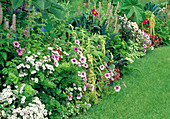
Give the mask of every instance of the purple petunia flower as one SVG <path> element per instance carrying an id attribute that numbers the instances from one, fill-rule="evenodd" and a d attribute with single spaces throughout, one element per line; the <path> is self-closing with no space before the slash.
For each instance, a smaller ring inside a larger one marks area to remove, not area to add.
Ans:
<path id="1" fill-rule="evenodd" d="M 20 45 L 18 41 L 14 41 L 13 43 L 14 47 L 17 47 L 17 49 Z"/>
<path id="2" fill-rule="evenodd" d="M 116 92 L 119 92 L 121 88 L 120 86 L 115 86 L 114 88 Z"/>
<path id="3" fill-rule="evenodd" d="M 76 47 L 73 48 L 75 52 L 78 52 L 78 48 Z"/>
<path id="4" fill-rule="evenodd" d="M 69 95 L 68 98 L 70 102 L 72 99 L 72 95 Z"/>
<path id="5" fill-rule="evenodd" d="M 15 51 L 19 54 L 17 55 L 22 55 L 22 49 L 20 48 Z"/>
<path id="6" fill-rule="evenodd" d="M 105 76 L 105 78 L 111 78 L 110 73 L 106 73 Z"/>
<path id="7" fill-rule="evenodd" d="M 90 89 L 91 87 L 91 91 L 94 91 L 94 85 L 92 83 Z"/>

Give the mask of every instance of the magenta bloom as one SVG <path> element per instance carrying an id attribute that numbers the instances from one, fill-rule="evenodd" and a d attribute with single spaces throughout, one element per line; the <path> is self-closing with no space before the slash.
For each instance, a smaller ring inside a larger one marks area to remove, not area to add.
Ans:
<path id="1" fill-rule="evenodd" d="M 15 51 L 19 54 L 17 55 L 22 55 L 22 49 L 20 48 Z"/>
<path id="2" fill-rule="evenodd" d="M 101 45 L 97 45 L 97 50 L 100 46 Z"/>
<path id="3" fill-rule="evenodd" d="M 146 53 L 146 49 L 143 49 L 144 53 Z"/>
<path id="4" fill-rule="evenodd" d="M 78 52 L 78 48 L 76 47 L 73 48 L 75 52 Z"/>
<path id="5" fill-rule="evenodd" d="M 105 78 L 111 78 L 110 73 L 106 73 L 105 76 Z"/>
<path id="6" fill-rule="evenodd" d="M 25 48 L 22 48 L 22 51 L 25 52 L 26 52 Z"/>
<path id="7" fill-rule="evenodd" d="M 68 98 L 70 102 L 72 99 L 72 95 L 69 95 Z"/>
<path id="8" fill-rule="evenodd" d="M 27 32 L 27 31 L 25 28 L 24 33 L 25 36 Z"/>
<path id="9" fill-rule="evenodd" d="M 146 48 L 148 46 L 145 44 L 143 44 L 143 47 Z"/>
<path id="10" fill-rule="evenodd" d="M 121 88 L 120 86 L 115 86 L 114 88 L 116 92 L 119 92 Z"/>
<path id="11" fill-rule="evenodd" d="M 84 84 L 83 89 L 84 93 L 86 90 L 86 86 Z"/>
<path id="12" fill-rule="evenodd" d="M 75 40 L 75 42 L 78 46 L 80 42 L 79 40 Z"/>
<path id="13" fill-rule="evenodd" d="M 17 49 L 20 45 L 18 41 L 14 41 L 13 43 L 14 47 L 17 47 Z"/>
<path id="14" fill-rule="evenodd" d="M 95 90 L 94 89 L 94 85 L 92 83 L 90 89 L 91 87 L 91 91 Z"/>

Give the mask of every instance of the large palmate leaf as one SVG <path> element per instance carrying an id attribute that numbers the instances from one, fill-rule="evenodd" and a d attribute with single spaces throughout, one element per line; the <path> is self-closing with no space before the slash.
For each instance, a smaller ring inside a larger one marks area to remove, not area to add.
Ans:
<path id="1" fill-rule="evenodd" d="M 19 7 L 20 7 L 23 2 L 23 0 L 11 0 L 13 10 L 14 9 L 15 10 Z"/>
<path id="2" fill-rule="evenodd" d="M 127 16 L 127 18 L 129 18 L 133 15 L 132 14 L 136 15 L 134 16 L 135 18 L 135 22 L 139 23 L 143 20 L 145 16 L 144 15 L 144 9 L 143 11 L 142 6 L 139 0 L 122 0 L 121 2 L 120 9 L 123 11 L 124 10 Z"/>

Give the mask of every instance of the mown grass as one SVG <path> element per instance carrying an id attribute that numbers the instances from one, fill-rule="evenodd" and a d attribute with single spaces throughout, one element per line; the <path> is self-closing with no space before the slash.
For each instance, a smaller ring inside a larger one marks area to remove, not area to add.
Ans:
<path id="1" fill-rule="evenodd" d="M 158 48 L 153 51 L 148 52 L 148 54 L 142 58 L 137 60 L 132 64 L 130 65 L 132 66 L 139 69 L 139 71 L 135 70 L 134 70 L 127 74 L 123 77 L 125 79 L 125 83 L 127 86 L 127 88 L 123 87 L 119 94 L 115 94 L 110 96 L 107 96 L 103 98 L 100 104 L 94 106 L 89 110 L 87 114 L 84 114 L 74 118 L 77 119 L 130 119 L 166 119 L 170 118 L 170 93 L 169 95 L 170 87 L 169 85 L 170 81 L 170 46 L 166 46 L 168 47 L 164 47 Z"/>

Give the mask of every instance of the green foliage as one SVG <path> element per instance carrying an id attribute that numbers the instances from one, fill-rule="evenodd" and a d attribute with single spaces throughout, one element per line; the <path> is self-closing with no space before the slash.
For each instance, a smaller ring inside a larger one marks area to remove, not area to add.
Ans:
<path id="1" fill-rule="evenodd" d="M 141 4 L 139 0 L 121 0 L 120 3 L 120 9 L 124 11 L 125 11 L 125 13 L 127 16 L 127 18 L 131 18 L 134 13 L 134 21 L 138 24 L 142 21 L 144 20 L 145 14 L 144 16 L 144 11 Z"/>
<path id="2" fill-rule="evenodd" d="M 152 2 L 149 2 L 145 4 L 144 9 L 146 12 L 147 10 L 153 12 L 155 16 L 156 15 L 157 15 L 161 13 L 161 8 L 159 7 L 160 5 L 156 3 Z"/>

